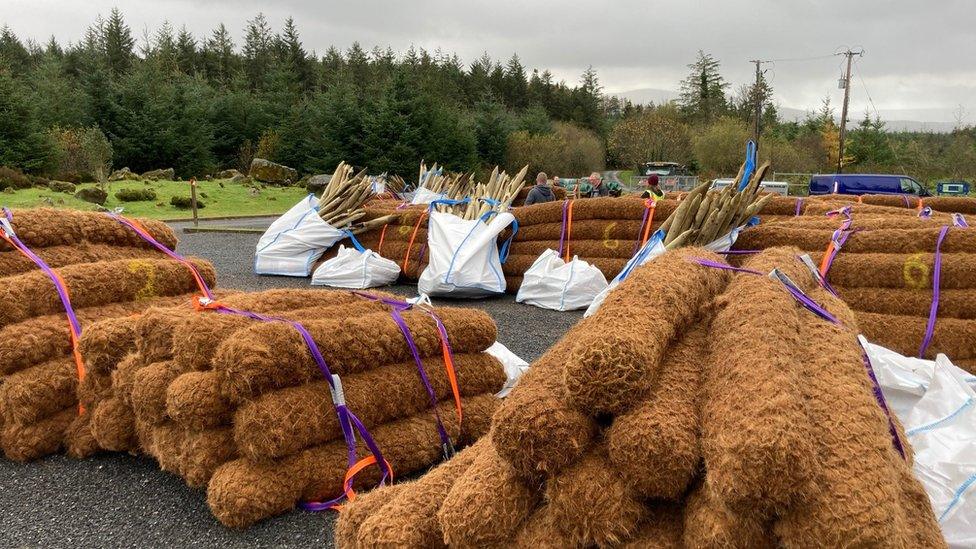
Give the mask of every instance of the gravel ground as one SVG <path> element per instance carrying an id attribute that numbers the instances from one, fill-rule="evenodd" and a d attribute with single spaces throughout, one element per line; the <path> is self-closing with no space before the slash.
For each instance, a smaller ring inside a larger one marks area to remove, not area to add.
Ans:
<path id="1" fill-rule="evenodd" d="M 230 530 L 220 525 L 208 511 L 204 492 L 187 487 L 178 477 L 162 472 L 151 458 L 114 454 L 105 454 L 81 461 L 55 456 L 25 465 L 0 460 L 0 547 L 306 547 L 310 545 L 332 547 L 333 513 L 314 514 L 298 511 L 263 522 L 245 531 Z M 450 302 L 438 299 L 435 304 L 460 304 L 484 309 L 497 319 L 500 341 L 525 360 L 534 361 L 582 316 L 578 313 L 559 313 L 516 304 L 512 295 L 478 301 Z M 218 287 L 254 290 L 282 287 L 307 287 L 308 280 L 252 275 L 252 255 L 258 234 L 195 233 L 180 235 L 180 253 L 208 258 L 218 268 Z M 391 289 L 408 297 L 416 294 L 415 287 L 402 284 Z M 241 225 L 252 227 L 266 225 L 268 220 L 251 220 Z M 178 230 L 188 224 L 173 223 Z"/>

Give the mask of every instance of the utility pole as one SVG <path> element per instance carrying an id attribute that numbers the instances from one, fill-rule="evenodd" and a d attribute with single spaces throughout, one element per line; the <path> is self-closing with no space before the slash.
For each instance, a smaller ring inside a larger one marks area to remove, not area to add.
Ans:
<path id="1" fill-rule="evenodd" d="M 837 173 L 842 173 L 846 135 L 846 128 L 848 112 L 852 66 L 852 60 L 854 56 L 862 56 L 864 52 L 862 48 L 855 51 L 849 49 L 836 55 L 845 55 L 847 59 L 846 70 L 846 76 L 840 81 L 844 90 L 844 97 L 841 116 L 839 134 L 839 144 L 837 168 Z"/>
<path id="2" fill-rule="evenodd" d="M 755 64 L 755 68 L 754 101 L 754 116 L 753 141 L 758 145 L 761 132 L 761 126 L 762 106 L 763 98 L 760 93 L 760 87 L 763 71 L 761 71 L 761 65 L 764 61 L 756 59 L 749 61 Z"/>

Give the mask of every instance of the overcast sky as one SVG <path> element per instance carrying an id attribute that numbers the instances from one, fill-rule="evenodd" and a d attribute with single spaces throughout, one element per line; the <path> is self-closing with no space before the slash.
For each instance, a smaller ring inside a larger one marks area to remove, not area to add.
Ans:
<path id="1" fill-rule="evenodd" d="M 836 84 L 842 70 L 842 57 L 828 57 L 844 47 L 862 46 L 866 54 L 856 62 L 852 91 L 852 109 L 857 117 L 873 104 L 883 113 L 895 110 L 918 113 L 912 118 L 951 121 L 952 111 L 963 105 L 968 123 L 976 122 L 976 5 L 970 0 L 909 1 L 905 0 L 819 0 L 661 1 L 499 0 L 468 2 L 458 0 L 342 1 L 313 0 L 243 1 L 203 0 L 0 0 L 0 23 L 9 25 L 18 36 L 43 42 L 53 34 L 60 42 L 77 41 L 98 14 L 107 15 L 113 6 L 119 6 L 137 38 L 167 20 L 202 37 L 222 21 L 232 31 L 239 46 L 244 22 L 262 10 L 277 31 L 287 16 L 294 16 L 307 49 L 323 53 L 331 44 L 344 49 L 357 40 L 368 50 L 376 45 L 402 51 L 411 46 L 457 52 L 467 64 L 485 51 L 503 61 L 516 52 L 528 68 L 548 68 L 559 78 L 573 83 L 589 64 L 595 67 L 607 92 L 622 92 L 645 88 L 675 90 L 699 48 L 711 54 L 722 62 L 722 74 L 735 86 L 752 80 L 754 67 L 748 61 L 755 58 L 780 60 L 764 66 L 775 90 L 775 102 L 784 107 L 815 110 L 826 93 L 839 106 L 842 92 Z"/>

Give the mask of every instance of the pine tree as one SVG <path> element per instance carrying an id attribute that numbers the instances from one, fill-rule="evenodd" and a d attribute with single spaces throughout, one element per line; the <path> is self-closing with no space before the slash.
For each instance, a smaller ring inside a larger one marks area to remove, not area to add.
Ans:
<path id="1" fill-rule="evenodd" d="M 245 74 L 252 89 L 262 88 L 265 82 L 271 66 L 273 39 L 270 27 L 264 15 L 260 12 L 256 17 L 246 23 L 244 43 L 242 50 Z"/>
<path id="2" fill-rule="evenodd" d="M 306 53 L 299 37 L 299 33 L 292 17 L 287 17 L 282 34 L 280 38 L 283 56 L 281 60 L 294 75 L 304 91 L 310 91 L 314 85 L 314 76 Z"/>
<path id="3" fill-rule="evenodd" d="M 725 89 L 729 86 L 719 72 L 720 64 L 714 57 L 699 50 L 698 57 L 695 62 L 688 65 L 690 73 L 681 84 L 679 100 L 678 101 L 684 114 L 690 119 L 696 121 L 711 122 L 724 113 L 727 108 Z"/>
<path id="4" fill-rule="evenodd" d="M 182 26 L 176 41 L 176 63 L 179 70 L 183 73 L 189 75 L 196 73 L 199 67 L 197 45 L 196 39 L 192 35 L 185 26 Z"/>
<path id="5" fill-rule="evenodd" d="M 505 99 L 507 104 L 517 109 L 524 108 L 528 103 L 528 85 L 525 70 L 521 63 L 517 54 L 513 54 L 506 66 L 505 73 L 505 80 L 506 84 L 505 89 L 506 94 Z"/>
<path id="6" fill-rule="evenodd" d="M 0 143 L 0 166 L 7 166 L 27 171 L 38 171 L 46 168 L 51 156 L 51 148 L 34 116 L 27 90 L 5 70 L 0 69 Z"/>
<path id="7" fill-rule="evenodd" d="M 136 41 L 132 38 L 130 29 L 124 20 L 119 8 L 113 8 L 108 19 L 101 28 L 101 42 L 110 72 L 113 76 L 118 77 L 126 73 L 132 65 L 134 56 L 133 49 Z"/>
<path id="8" fill-rule="evenodd" d="M 0 68 L 6 67 L 12 74 L 17 76 L 24 75 L 28 70 L 30 63 L 30 54 L 27 49 L 6 24 L 0 30 Z"/>
<path id="9" fill-rule="evenodd" d="M 226 27 L 222 23 L 212 31 L 211 36 L 206 42 L 203 48 L 203 52 L 205 72 L 210 81 L 223 85 L 229 82 L 237 64 L 234 52 L 234 44 Z"/>
<path id="10" fill-rule="evenodd" d="M 491 166 L 504 164 L 508 136 L 513 130 L 513 121 L 503 105 L 487 97 L 477 104 L 474 129 L 478 156 L 485 165 Z"/>
<path id="11" fill-rule="evenodd" d="M 92 121 L 87 110 L 88 97 L 80 86 L 63 72 L 64 61 L 54 54 L 46 54 L 43 59 L 32 72 L 29 79 L 32 88 L 30 96 L 38 124 L 43 128 L 49 128 L 53 126 L 69 127 L 82 127 L 90 125 Z"/>

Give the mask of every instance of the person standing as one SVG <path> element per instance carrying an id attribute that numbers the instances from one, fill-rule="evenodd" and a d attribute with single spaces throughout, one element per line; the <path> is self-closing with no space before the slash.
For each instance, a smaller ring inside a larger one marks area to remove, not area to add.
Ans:
<path id="1" fill-rule="evenodd" d="M 591 196 L 594 197 L 604 197 L 609 195 L 609 190 L 607 186 L 603 184 L 602 178 L 597 172 L 593 172 L 589 177 L 589 181 L 592 187 Z"/>
<path id="2" fill-rule="evenodd" d="M 555 200 L 555 195 L 550 186 L 547 175 L 543 172 L 538 172 L 535 186 L 531 188 L 526 198 L 524 205 L 528 206 L 539 203 L 551 202 Z"/>
<path id="3" fill-rule="evenodd" d="M 651 174 L 647 180 L 647 187 L 641 195 L 642 198 L 653 198 L 655 201 L 664 197 L 664 192 L 659 186 L 659 177 L 655 174 Z"/>

